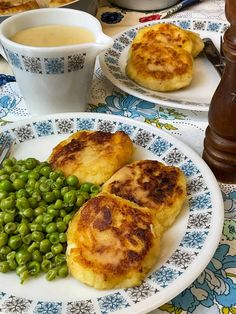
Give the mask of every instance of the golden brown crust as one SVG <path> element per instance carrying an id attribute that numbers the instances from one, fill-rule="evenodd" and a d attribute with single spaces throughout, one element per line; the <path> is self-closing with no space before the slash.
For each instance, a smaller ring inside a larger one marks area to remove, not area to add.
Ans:
<path id="1" fill-rule="evenodd" d="M 129 77 L 137 83 L 149 89 L 160 91 L 170 91 L 179 89 L 189 85 L 192 79 L 193 73 L 193 60 L 191 55 L 183 49 L 174 46 L 161 43 L 157 43 L 150 45 L 146 43 L 137 43 L 132 45 L 132 50 L 129 57 L 126 68 L 126 72 Z"/>
<path id="2" fill-rule="evenodd" d="M 128 201 L 110 194 L 98 196 L 89 200 L 74 217 L 69 226 L 67 235 L 69 248 L 67 253 L 67 261 L 72 275 L 89 285 L 91 285 L 98 289 L 108 289 L 122 287 L 127 287 L 139 284 L 156 261 L 160 251 L 160 237 L 163 230 L 152 213 L 149 209 L 140 207 Z"/>
<path id="3" fill-rule="evenodd" d="M 107 180 L 121 167 L 130 162 L 133 154 L 133 143 L 127 134 L 122 131 L 118 131 L 115 133 L 111 133 L 99 131 L 78 131 L 65 140 L 59 143 L 53 150 L 49 158 L 49 161 L 53 168 L 62 170 L 65 175 L 69 175 L 73 174 L 77 176 L 81 182 L 90 182 L 96 184 L 102 184 Z"/>
<path id="4" fill-rule="evenodd" d="M 185 178 L 182 172 L 179 168 L 171 166 L 167 166 L 155 160 L 141 160 L 125 166 L 115 174 L 103 185 L 102 192 L 112 193 L 118 196 L 133 202 L 140 206 L 146 207 L 152 209 L 157 216 L 160 222 L 165 228 L 171 225 L 182 208 L 186 198 L 186 183 Z"/>
<path id="5" fill-rule="evenodd" d="M 140 29 L 132 43 L 132 47 L 133 49 L 133 44 L 139 43 L 143 43 L 154 44 L 162 43 L 166 45 L 172 45 L 179 48 L 183 48 L 185 50 L 190 53 L 192 52 L 192 41 L 183 29 L 173 24 L 165 23 L 163 24 L 157 24 L 147 27 Z"/>

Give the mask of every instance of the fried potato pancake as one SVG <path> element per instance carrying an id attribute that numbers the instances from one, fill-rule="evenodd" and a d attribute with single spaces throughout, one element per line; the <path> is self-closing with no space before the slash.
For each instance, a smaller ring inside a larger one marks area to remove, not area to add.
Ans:
<path id="1" fill-rule="evenodd" d="M 126 67 L 126 72 L 127 76 L 140 85 L 152 90 L 166 92 L 180 89 L 187 86 L 191 83 L 193 75 L 193 60 L 192 55 L 185 50 L 173 45 L 169 45 L 164 43 L 155 43 L 151 44 L 145 43 L 137 43 L 132 44 L 131 52 L 128 59 Z"/>
<path id="2" fill-rule="evenodd" d="M 114 174 L 103 186 L 102 191 L 104 193 L 111 193 L 135 203 L 136 204 L 151 209 L 158 219 L 158 220 L 165 229 L 171 226 L 177 216 L 180 212 L 186 199 L 186 182 L 185 177 L 181 170 L 177 167 L 171 166 L 167 166 L 160 162 L 153 160 L 140 160 L 125 166 Z"/>
<path id="3" fill-rule="evenodd" d="M 160 240 L 162 232 L 162 228 L 151 210 L 137 205 L 114 195 L 108 194 L 104 195 L 100 194 L 86 202 L 72 219 L 69 225 L 67 233 L 67 264 L 72 275 L 84 283 L 97 289 L 126 288 L 141 284 L 142 279 L 146 276 L 149 271 L 155 264 L 160 253 Z"/>
<path id="4" fill-rule="evenodd" d="M 62 170 L 65 175 L 76 175 L 81 183 L 88 182 L 100 185 L 110 178 L 117 170 L 126 164 L 131 160 L 134 150 L 132 141 L 126 133 L 122 131 L 118 131 L 115 133 L 111 133 L 99 131 L 78 131 L 65 140 L 59 143 L 53 150 L 48 160 L 53 168 Z"/>
<path id="5" fill-rule="evenodd" d="M 177 47 L 182 48 L 191 54 L 192 50 L 192 41 L 183 29 L 173 24 L 164 23 L 162 24 L 157 24 L 142 28 L 139 30 L 132 43 L 131 50 L 136 43 L 146 43 L 150 44 L 150 45 L 159 43 L 163 43 L 166 45 L 173 45 Z"/>

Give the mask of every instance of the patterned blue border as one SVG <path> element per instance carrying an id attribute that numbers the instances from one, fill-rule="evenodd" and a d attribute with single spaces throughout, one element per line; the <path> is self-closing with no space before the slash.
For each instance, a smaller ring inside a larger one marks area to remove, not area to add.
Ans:
<path id="1" fill-rule="evenodd" d="M 158 292 L 167 288 L 187 270 L 194 262 L 206 243 L 212 225 L 213 207 L 210 191 L 197 164 L 196 164 L 176 146 L 161 136 L 156 129 L 138 127 L 132 122 L 113 120 L 112 116 L 101 118 L 102 115 L 97 116 L 88 114 L 88 117 L 76 117 L 74 114 L 67 117 L 46 118 L 42 120 L 32 121 L 30 120 L 24 123 L 9 125 L 0 136 L 0 145 L 6 136 L 10 142 L 13 138 L 18 144 L 30 140 L 60 134 L 70 134 L 78 130 L 98 130 L 112 132 L 119 130 L 123 130 L 127 132 L 133 141 L 138 147 L 147 149 L 155 155 L 157 159 L 164 162 L 169 165 L 175 165 L 180 167 L 185 173 L 187 180 L 188 199 L 189 207 L 189 216 L 185 233 L 178 247 L 161 267 L 155 271 L 138 287 L 121 290 L 123 292 L 115 292 L 109 291 L 107 295 L 97 298 L 73 302 L 68 302 L 64 304 L 61 302 L 47 302 L 40 300 L 32 300 L 15 296 L 0 291 L 0 308 L 5 313 L 12 313 L 14 308 L 14 313 L 65 313 L 69 314 L 78 313 L 82 314 L 95 313 L 104 314 L 113 313 L 119 310 L 123 310 L 141 302 L 157 294 L 158 299 Z"/>

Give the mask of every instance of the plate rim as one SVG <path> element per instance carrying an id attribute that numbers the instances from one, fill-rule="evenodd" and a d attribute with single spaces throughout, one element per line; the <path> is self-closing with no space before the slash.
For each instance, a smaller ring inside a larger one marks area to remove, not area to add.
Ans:
<path id="1" fill-rule="evenodd" d="M 189 156 L 189 158 L 199 165 L 202 172 L 204 169 L 204 176 L 211 183 L 210 190 L 214 197 L 213 210 L 216 204 L 218 205 L 217 218 L 216 220 L 216 214 L 214 214 L 214 223 L 216 224 L 218 233 L 214 230 L 214 237 L 210 236 L 210 250 L 207 244 L 208 251 L 203 254 L 208 257 L 201 263 L 201 267 L 193 272 L 192 268 L 196 261 L 185 271 L 185 279 L 184 281 L 182 276 L 176 279 L 181 282 L 176 287 L 175 281 L 169 285 L 169 290 L 168 298 L 165 297 L 165 292 L 162 298 L 163 300 L 161 304 L 153 303 L 149 301 L 157 297 L 157 293 L 135 304 L 131 307 L 114 312 L 115 313 L 132 313 L 133 309 L 135 309 L 137 314 L 143 314 L 155 309 L 176 296 L 189 286 L 188 285 L 192 283 L 205 268 L 210 261 L 214 253 L 218 246 L 222 233 L 224 218 L 224 207 L 223 200 L 218 182 L 210 169 L 203 159 L 189 146 L 170 134 L 160 129 L 156 128 L 141 121 L 131 119 L 127 117 L 113 115 L 109 114 L 88 112 L 76 112 L 72 113 L 64 113 L 44 115 L 36 117 L 33 117 L 11 123 L 2 127 L 3 132 L 34 122 L 50 119 L 54 120 L 58 118 L 64 119 L 71 118 L 82 117 L 86 118 L 88 117 L 98 119 L 117 121 L 123 121 L 132 125 L 136 125 L 142 128 L 150 130 L 158 135 L 160 135 L 176 145 L 179 149 Z M 191 273 L 187 281 L 186 279 L 186 273 Z M 118 290 L 107 290 L 111 293 Z M 117 291 L 124 291 L 124 289 L 120 289 Z M 201 257 L 202 250 L 199 255 Z"/>
<path id="2" fill-rule="evenodd" d="M 152 96 L 145 95 L 140 91 L 136 91 L 122 83 L 119 79 L 115 78 L 113 74 L 108 70 L 107 64 L 105 60 L 105 56 L 108 51 L 113 48 L 116 40 L 128 32 L 138 28 L 139 29 L 148 26 L 156 24 L 165 23 L 173 23 L 177 24 L 185 22 L 191 23 L 194 21 L 198 23 L 208 24 L 214 24 L 221 25 L 220 29 L 222 32 L 217 31 L 216 33 L 223 33 L 224 28 L 230 24 L 226 21 L 223 21 L 214 19 L 210 19 L 206 21 L 198 18 L 177 18 L 169 18 L 158 20 L 142 23 L 137 24 L 127 28 L 124 30 L 112 36 L 114 43 L 112 47 L 103 52 L 99 56 L 99 63 L 102 70 L 107 79 L 118 88 L 127 93 L 143 100 L 168 107 L 182 109 L 187 110 L 208 112 L 210 104 L 202 103 L 204 104 L 195 104 L 187 101 L 183 101 L 183 104 L 173 99 L 174 98 L 165 100 L 164 93 L 163 94 L 163 99 L 159 99 L 157 94 L 156 99 Z M 128 81 L 135 85 L 139 88 L 144 91 L 156 93 L 155 92 L 146 88 L 141 86 L 134 82 L 125 75 Z M 211 29 L 207 31 L 212 32 Z M 168 99 L 168 93 L 166 93 Z M 124 47 L 127 48 L 127 46 Z"/>

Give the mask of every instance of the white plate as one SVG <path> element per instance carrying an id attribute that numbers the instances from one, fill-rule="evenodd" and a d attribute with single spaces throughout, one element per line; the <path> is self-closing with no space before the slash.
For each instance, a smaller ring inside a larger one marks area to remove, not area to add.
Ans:
<path id="1" fill-rule="evenodd" d="M 226 29 L 228 24 L 218 21 L 210 21 L 187 19 L 167 19 L 163 20 L 140 24 L 130 28 L 114 37 L 114 43 L 112 47 L 100 55 L 100 65 L 105 75 L 111 82 L 122 90 L 132 95 L 147 101 L 171 107 L 191 110 L 206 111 L 208 110 L 210 102 L 215 90 L 220 81 L 220 77 L 212 65 L 202 53 L 194 60 L 194 75 L 190 86 L 187 87 L 178 91 L 163 93 L 149 90 L 137 84 L 126 76 L 125 70 L 127 59 L 128 51 L 131 43 L 140 28 L 159 23 L 172 23 L 185 29 L 188 29 L 199 33 L 201 38 L 210 37 L 218 48 L 220 44 L 220 35 L 222 35 Z"/>
<path id="2" fill-rule="evenodd" d="M 147 124 L 118 116 L 93 113 L 65 113 L 29 119 L 10 124 L 2 128 L 3 134 L 16 139 L 16 144 L 12 154 L 17 158 L 25 158 L 31 156 L 44 160 L 48 157 L 53 146 L 73 132 L 83 129 L 89 129 L 113 132 L 117 130 L 123 130 L 131 137 L 137 148 L 135 159 L 157 159 L 169 165 L 179 166 L 184 172 L 187 179 L 188 203 L 172 227 L 163 236 L 161 256 L 156 266 L 140 287 L 106 291 L 99 291 L 86 286 L 70 277 L 49 282 L 43 276 L 21 285 L 15 273 L 0 274 L 0 308 L 3 313 L 10 313 L 12 309 L 22 308 L 18 313 L 55 313 L 106 314 L 110 313 L 135 314 L 146 313 L 160 306 L 174 297 L 192 283 L 208 264 L 216 249 L 221 236 L 224 210 L 222 196 L 216 180 L 206 164 L 194 151 L 181 142 L 162 131 Z"/>

